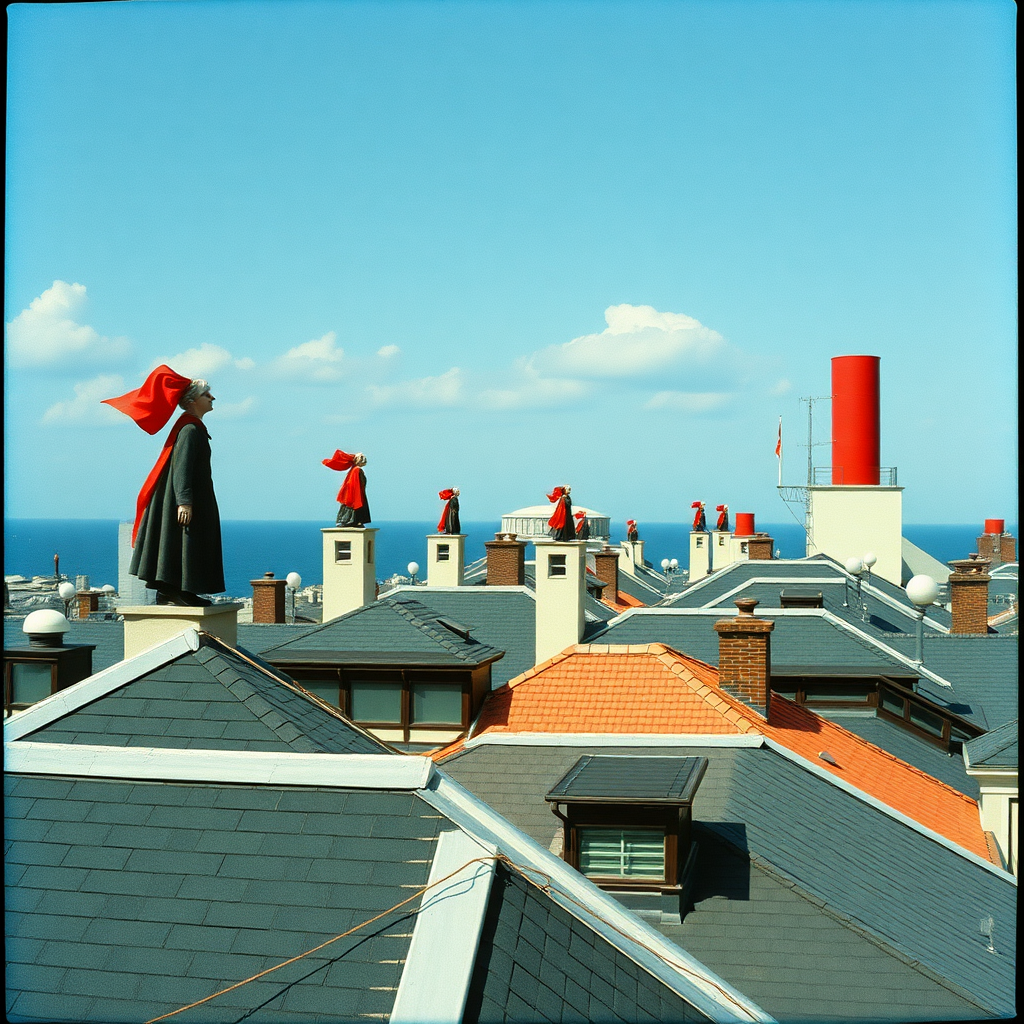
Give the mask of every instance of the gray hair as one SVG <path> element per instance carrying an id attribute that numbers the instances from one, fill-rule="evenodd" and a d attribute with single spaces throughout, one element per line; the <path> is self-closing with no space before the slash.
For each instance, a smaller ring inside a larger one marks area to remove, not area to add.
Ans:
<path id="1" fill-rule="evenodd" d="M 188 405 L 201 395 L 211 389 L 207 381 L 202 379 L 193 379 L 179 400 L 179 406 L 183 409 L 187 409 Z"/>

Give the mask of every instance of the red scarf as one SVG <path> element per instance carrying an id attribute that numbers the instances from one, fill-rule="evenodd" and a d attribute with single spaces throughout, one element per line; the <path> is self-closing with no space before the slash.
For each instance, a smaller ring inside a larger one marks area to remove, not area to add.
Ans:
<path id="1" fill-rule="evenodd" d="M 144 483 L 137 500 L 136 511 L 131 542 L 134 547 L 137 534 L 143 514 L 147 508 L 161 476 L 170 459 L 176 439 L 182 428 L 189 423 L 195 423 L 202 426 L 201 420 L 189 413 L 183 413 L 174 424 L 164 444 L 157 461 Z"/>
<path id="2" fill-rule="evenodd" d="M 454 489 L 445 489 L 439 492 L 439 497 L 446 502 L 440 518 L 437 529 L 438 533 L 443 533 L 445 529 L 447 519 L 451 500 L 454 496 Z"/>
<path id="3" fill-rule="evenodd" d="M 362 508 L 365 504 L 360 478 L 359 468 L 355 464 L 353 455 L 347 453 L 337 449 L 330 459 L 321 460 L 323 464 L 329 468 L 339 470 L 349 469 L 336 498 L 341 505 L 354 509 Z"/>
<path id="4" fill-rule="evenodd" d="M 575 529 L 577 535 L 581 532 L 584 526 L 586 517 L 586 513 L 582 511 L 575 513 L 574 517 L 577 521 Z"/>
<path id="5" fill-rule="evenodd" d="M 558 502 L 552 516 L 548 522 L 549 527 L 558 530 L 563 528 L 566 523 L 566 515 L 564 495 L 564 488 L 560 487 L 554 487 L 553 492 L 547 495 L 549 502 Z"/>

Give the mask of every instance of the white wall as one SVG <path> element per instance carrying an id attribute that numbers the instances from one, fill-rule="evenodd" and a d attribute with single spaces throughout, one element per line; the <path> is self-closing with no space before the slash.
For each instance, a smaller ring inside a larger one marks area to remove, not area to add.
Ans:
<path id="1" fill-rule="evenodd" d="M 377 528 L 334 527 L 322 529 L 323 544 L 323 622 L 372 603 L 376 598 L 376 578 L 375 561 Z M 336 542 L 346 542 L 350 544 L 351 559 L 339 561 L 336 557 Z"/>
<path id="2" fill-rule="evenodd" d="M 583 635 L 585 594 L 586 541 L 562 542 L 536 540 L 535 545 L 536 550 L 535 571 L 536 622 L 536 663 L 541 663 L 579 642 Z M 565 556 L 565 575 L 551 575 L 551 559 L 556 556 Z"/>
<path id="3" fill-rule="evenodd" d="M 813 486 L 809 488 L 810 520 L 806 550 L 808 556 L 823 552 L 841 563 L 852 557 L 861 557 L 870 550 L 878 557 L 872 572 L 899 586 L 902 582 L 902 487 L 837 485 L 833 486 Z"/>

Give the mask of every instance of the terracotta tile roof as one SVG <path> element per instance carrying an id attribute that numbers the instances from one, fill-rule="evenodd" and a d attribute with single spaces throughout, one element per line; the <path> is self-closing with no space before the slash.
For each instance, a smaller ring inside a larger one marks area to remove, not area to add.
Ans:
<path id="1" fill-rule="evenodd" d="M 614 600 L 610 597 L 602 597 L 602 602 L 617 611 L 622 612 L 635 607 L 646 607 L 645 603 L 634 597 L 625 591 L 619 590 Z"/>
<path id="2" fill-rule="evenodd" d="M 473 735 L 489 732 L 579 733 L 726 734 L 759 733 L 977 855 L 992 860 L 981 826 L 977 802 L 833 722 L 772 693 L 770 724 L 746 704 L 718 688 L 718 671 L 712 666 L 675 651 L 660 643 L 633 645 L 576 645 L 516 678 L 488 696 Z M 825 751 L 837 762 L 834 766 L 818 757 Z M 438 758 L 456 752 L 454 745 L 437 754 Z"/>

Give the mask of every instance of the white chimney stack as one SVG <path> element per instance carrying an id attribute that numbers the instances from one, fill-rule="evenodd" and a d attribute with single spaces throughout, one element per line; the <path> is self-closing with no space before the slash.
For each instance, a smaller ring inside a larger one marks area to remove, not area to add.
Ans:
<path id="1" fill-rule="evenodd" d="M 536 663 L 541 663 L 579 642 L 582 637 L 585 623 L 584 612 L 586 593 L 586 541 L 546 541 L 538 539 L 534 541 L 536 553 L 535 567 L 536 625 Z"/>

